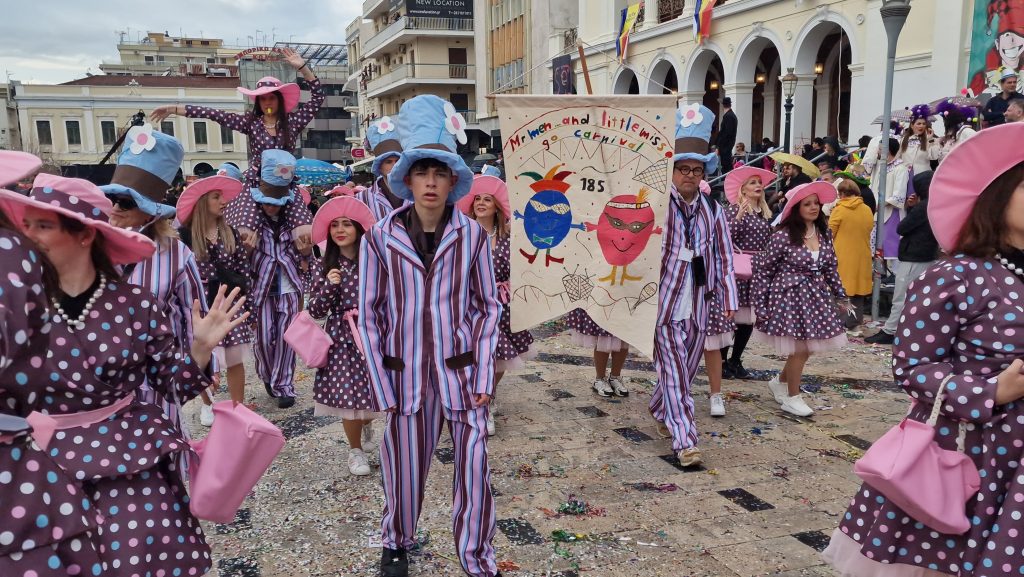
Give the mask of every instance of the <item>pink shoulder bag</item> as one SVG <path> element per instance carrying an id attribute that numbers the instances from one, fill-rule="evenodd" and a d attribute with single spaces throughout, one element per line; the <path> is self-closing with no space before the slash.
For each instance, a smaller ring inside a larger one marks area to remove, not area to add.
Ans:
<path id="1" fill-rule="evenodd" d="M 927 422 L 923 423 L 907 418 L 887 432 L 873 444 L 863 457 L 854 464 L 854 472 L 869 485 L 906 512 L 911 517 L 933 529 L 946 534 L 963 534 L 971 527 L 966 514 L 966 504 L 980 489 L 980 476 L 973 462 L 964 454 L 965 424 L 960 421 L 957 442 L 957 451 L 941 449 L 934 439 L 936 421 L 946 394 L 946 385 L 952 374 L 943 380 L 935 399 L 932 412 Z"/>
<path id="2" fill-rule="evenodd" d="M 306 364 L 310 368 L 321 368 L 327 364 L 329 349 L 334 344 L 331 338 L 316 321 L 307 310 L 303 310 L 296 316 L 283 335 L 285 341 Z"/>
<path id="3" fill-rule="evenodd" d="M 736 251 L 733 255 L 733 261 L 734 273 L 737 280 L 749 280 L 753 278 L 752 267 L 753 254 L 748 252 L 740 251 Z"/>
<path id="4" fill-rule="evenodd" d="M 190 443 L 198 458 L 191 461 L 190 510 L 197 518 L 222 523 L 231 523 L 243 501 L 269 467 L 286 442 L 282 433 L 274 424 L 242 405 L 229 400 L 215 403 L 212 408 L 216 418 L 206 439 Z"/>

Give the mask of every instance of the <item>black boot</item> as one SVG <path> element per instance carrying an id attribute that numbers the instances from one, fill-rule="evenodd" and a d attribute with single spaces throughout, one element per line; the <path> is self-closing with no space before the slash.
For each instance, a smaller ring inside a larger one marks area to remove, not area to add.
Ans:
<path id="1" fill-rule="evenodd" d="M 381 577 L 408 577 L 408 561 L 407 552 L 403 549 L 389 549 L 383 548 L 381 563 Z"/>
<path id="2" fill-rule="evenodd" d="M 278 404 L 279 408 L 284 409 L 290 408 L 290 407 L 294 406 L 295 402 L 295 397 L 282 396 L 278 398 Z"/>
<path id="3" fill-rule="evenodd" d="M 722 378 L 725 380 L 731 380 L 736 378 L 734 370 L 730 362 L 726 360 L 723 360 L 722 373 Z"/>
<path id="4" fill-rule="evenodd" d="M 745 380 L 750 378 L 750 374 L 748 370 L 744 368 L 740 360 L 730 360 L 729 363 L 731 367 L 736 379 L 741 379 Z"/>

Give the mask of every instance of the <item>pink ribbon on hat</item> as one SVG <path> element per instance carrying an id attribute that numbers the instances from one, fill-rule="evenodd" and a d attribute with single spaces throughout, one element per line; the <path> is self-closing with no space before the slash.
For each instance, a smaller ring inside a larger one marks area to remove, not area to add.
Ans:
<path id="1" fill-rule="evenodd" d="M 357 348 L 364 357 L 366 356 L 362 340 L 356 325 L 356 320 L 358 317 L 358 309 L 350 309 L 344 313 L 343 318 L 348 324 L 351 332 L 353 340 Z"/>

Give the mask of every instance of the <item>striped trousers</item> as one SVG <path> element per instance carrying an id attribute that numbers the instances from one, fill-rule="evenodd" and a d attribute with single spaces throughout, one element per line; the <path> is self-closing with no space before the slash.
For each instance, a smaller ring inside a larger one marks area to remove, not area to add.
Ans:
<path id="1" fill-rule="evenodd" d="M 683 321 L 675 321 L 656 327 L 654 359 L 659 378 L 651 399 L 649 409 L 654 418 L 664 423 L 671 433 L 673 450 L 678 451 L 693 447 L 697 444 L 698 434 L 695 422 L 694 405 L 691 393 L 691 387 L 704 353 L 705 330 L 700 327 L 697 320 L 693 318 Z"/>
<path id="2" fill-rule="evenodd" d="M 423 406 L 411 416 L 388 412 L 380 453 L 385 505 L 382 522 L 382 540 L 384 547 L 409 549 L 415 544 L 416 528 L 422 507 L 427 477 L 443 423 L 447 420 L 454 447 L 454 465 L 452 521 L 456 550 L 464 571 L 473 577 L 493 577 L 497 570 L 492 542 L 496 526 L 495 506 L 491 489 L 487 454 L 486 407 L 465 411 L 453 411 L 443 406 L 435 385 L 429 385 L 424 392 Z"/>
<path id="3" fill-rule="evenodd" d="M 296 357 L 294 350 L 283 340 L 284 332 L 300 310 L 302 295 L 299 291 L 282 295 L 268 295 L 259 308 L 257 318 L 257 330 L 253 349 L 257 374 L 266 383 L 270 385 L 276 396 L 295 397 L 294 376 Z"/>

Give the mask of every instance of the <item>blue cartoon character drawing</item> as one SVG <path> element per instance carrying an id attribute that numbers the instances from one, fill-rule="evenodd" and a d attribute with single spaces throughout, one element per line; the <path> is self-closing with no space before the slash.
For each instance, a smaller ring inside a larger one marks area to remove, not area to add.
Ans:
<path id="1" fill-rule="evenodd" d="M 523 214 L 516 210 L 514 217 L 524 220 L 524 229 L 531 244 L 537 249 L 532 255 L 521 249 L 520 252 L 532 265 L 541 250 L 545 250 L 545 266 L 549 266 L 551 262 L 564 263 L 564 258 L 551 257 L 551 250 L 561 244 L 571 229 L 585 230 L 584 224 L 573 224 L 571 208 L 565 193 L 570 185 L 563 180 L 574 172 L 568 171 L 557 172 L 564 164 L 554 166 L 544 177 L 535 172 L 525 172 L 519 176 L 529 176 L 536 181 L 529 186 L 536 192 L 527 203 Z"/>

